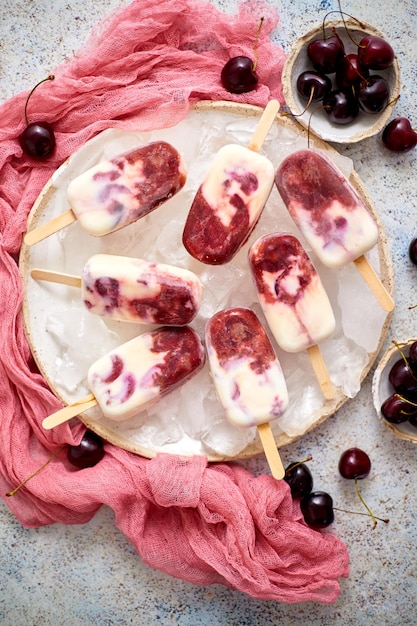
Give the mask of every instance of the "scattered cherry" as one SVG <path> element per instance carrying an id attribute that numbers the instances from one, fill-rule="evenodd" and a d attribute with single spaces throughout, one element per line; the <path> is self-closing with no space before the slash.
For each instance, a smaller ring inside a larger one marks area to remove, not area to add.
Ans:
<path id="1" fill-rule="evenodd" d="M 361 502 L 366 509 L 373 522 L 373 528 L 375 528 L 377 524 L 377 519 L 368 506 L 365 502 L 359 490 L 358 480 L 361 480 L 365 478 L 369 475 L 371 468 L 371 461 L 367 453 L 359 448 L 353 447 L 344 451 L 340 457 L 338 466 L 339 472 L 343 478 L 354 480 L 356 492 Z M 387 524 L 389 520 L 381 520 Z"/>
<path id="2" fill-rule="evenodd" d="M 365 478 L 369 475 L 371 468 L 371 462 L 367 453 L 358 448 L 354 447 L 343 452 L 340 458 L 338 468 L 341 475 L 347 479 L 361 479 Z"/>
<path id="3" fill-rule="evenodd" d="M 293 498 L 302 497 L 311 492 L 313 487 L 313 478 L 311 473 L 305 462 L 292 462 L 286 469 L 284 479 L 289 485 Z M 311 460 L 310 456 L 307 460 Z"/>
<path id="4" fill-rule="evenodd" d="M 256 88 L 259 80 L 256 70 L 257 64 L 257 44 L 260 32 L 265 18 L 261 18 L 255 38 L 254 49 L 255 61 L 246 56 L 238 56 L 230 58 L 223 67 L 221 73 L 221 82 L 224 88 L 231 93 L 239 94 L 249 92 Z"/>
<path id="5" fill-rule="evenodd" d="M 385 128 L 382 134 L 382 140 L 386 148 L 395 152 L 406 152 L 413 149 L 417 144 L 417 132 L 413 129 L 409 120 L 404 117 L 399 117 L 392 120 Z"/>
<path id="6" fill-rule="evenodd" d="M 29 94 L 26 100 L 24 113 L 26 122 L 26 127 L 19 137 L 19 143 L 23 151 L 28 155 L 38 160 L 42 160 L 50 156 L 55 151 L 56 143 L 54 132 L 50 124 L 44 121 L 30 123 L 27 114 L 27 108 L 29 100 L 37 87 L 46 81 L 53 80 L 55 76 L 51 75 L 36 84 Z"/>
<path id="7" fill-rule="evenodd" d="M 251 91 L 255 89 L 258 83 L 258 77 L 254 68 L 254 63 L 249 57 L 243 56 L 238 56 L 229 59 L 223 68 L 221 74 L 221 81 L 224 88 L 231 93 L 239 94 Z"/>
<path id="8" fill-rule="evenodd" d="M 77 468 L 82 469 L 95 466 L 103 457 L 105 453 L 102 439 L 92 431 L 86 431 L 79 445 L 75 446 L 68 446 L 67 454 L 67 458 L 70 463 Z"/>
<path id="9" fill-rule="evenodd" d="M 300 505 L 305 522 L 312 528 L 317 529 L 321 529 L 327 527 L 334 522 L 333 499 L 329 494 L 323 491 L 316 491 L 307 494 L 302 499 Z"/>

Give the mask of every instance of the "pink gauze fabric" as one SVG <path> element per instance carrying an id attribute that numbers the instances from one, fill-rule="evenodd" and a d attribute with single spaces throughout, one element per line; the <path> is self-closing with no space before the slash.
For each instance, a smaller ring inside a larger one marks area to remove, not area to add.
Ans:
<path id="1" fill-rule="evenodd" d="M 173 576 L 202 585 L 220 583 L 259 598 L 291 603 L 306 601 L 333 602 L 340 592 L 339 578 L 348 576 L 348 554 L 344 543 L 330 532 L 318 532 L 306 526 L 286 483 L 266 475 L 255 477 L 236 463 L 208 465 L 204 457 L 186 458 L 162 454 L 149 461 L 107 443 L 105 458 L 94 467 L 78 471 L 68 463 L 64 448 L 47 466 L 12 497 L 4 495 L 42 465 L 55 452 L 68 444 L 78 444 L 86 428 L 81 423 L 63 425 L 47 432 L 41 426 L 42 419 L 61 406 L 35 367 L 24 332 L 21 315 L 22 283 L 16 262 L 29 210 L 53 171 L 86 141 L 105 128 L 116 127 L 127 130 L 145 130 L 177 124 L 193 104 L 202 99 L 226 99 L 264 106 L 272 97 L 282 101 L 281 72 L 286 55 L 268 37 L 279 21 L 275 10 L 256 0 L 241 4 L 237 16 L 226 15 L 208 3 L 183 0 L 135 0 L 101 24 L 78 54 L 54 70 L 55 80 L 42 85 L 32 97 L 29 109 L 30 121 L 48 120 L 56 132 L 57 150 L 52 158 L 37 163 L 23 154 L 16 139 L 24 127 L 23 109 L 27 93 L 16 95 L 0 107 L 0 279 L 0 374 L 2 383 L 0 389 L 0 493 L 11 510 L 26 527 L 34 527 L 53 523 L 78 524 L 88 522 L 103 503 L 115 510 L 117 526 L 125 533 L 146 563 Z M 265 17 L 258 44 L 260 86 L 253 92 L 235 97 L 224 90 L 219 81 L 220 71 L 227 58 L 240 54 L 253 55 L 254 38 L 261 16 Z"/>

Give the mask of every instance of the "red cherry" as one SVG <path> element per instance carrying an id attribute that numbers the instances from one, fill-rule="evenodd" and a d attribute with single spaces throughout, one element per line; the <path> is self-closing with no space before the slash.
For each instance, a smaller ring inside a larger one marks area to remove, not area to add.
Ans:
<path id="1" fill-rule="evenodd" d="M 359 63 L 357 54 L 352 54 L 345 55 L 336 71 L 336 83 L 342 90 L 346 90 L 358 84 L 364 79 L 369 78 L 369 70 L 366 68 L 362 68 Z"/>
<path id="2" fill-rule="evenodd" d="M 52 154 L 55 148 L 56 144 L 54 133 L 52 128 L 48 122 L 34 122 L 27 125 L 27 126 L 19 137 L 19 142 L 22 149 L 25 153 L 34 158 L 40 160 L 46 158 Z"/>
<path id="3" fill-rule="evenodd" d="M 105 453 L 103 445 L 103 440 L 93 432 L 87 430 L 84 435 L 79 445 L 75 446 L 68 446 L 67 455 L 68 461 L 74 466 L 80 469 L 83 469 L 95 466 L 103 457 Z"/>
<path id="4" fill-rule="evenodd" d="M 237 93 L 235 94 L 245 93 L 254 90 L 258 83 L 258 77 L 254 69 L 254 64 L 252 60 L 245 56 L 238 56 L 230 59 L 224 66 L 221 73 L 221 81 L 224 88 L 231 93 Z"/>
<path id="5" fill-rule="evenodd" d="M 371 468 L 371 462 L 369 457 L 366 452 L 358 448 L 350 448 L 343 452 L 340 458 L 338 468 L 341 476 L 347 479 L 361 479 L 365 478 L 369 475 Z"/>
<path id="6" fill-rule="evenodd" d="M 324 39 L 318 39 L 311 42 L 310 43 L 307 48 L 307 54 L 313 65 L 317 71 L 325 74 L 329 74 L 335 72 L 338 65 L 342 59 L 344 54 L 344 48 L 343 43 L 338 36 L 334 35 Z"/>
<path id="7" fill-rule="evenodd" d="M 42 121 L 29 123 L 27 112 L 28 103 L 34 91 L 43 83 L 50 80 L 54 80 L 54 76 L 51 75 L 36 84 L 34 88 L 30 92 L 26 100 L 24 112 L 26 123 L 26 127 L 19 137 L 19 143 L 24 153 L 38 160 L 44 159 L 50 156 L 55 150 L 56 144 L 54 132 L 51 126 L 48 122 Z"/>
<path id="8" fill-rule="evenodd" d="M 417 144 L 417 134 L 413 129 L 409 120 L 404 117 L 400 117 L 391 121 L 385 128 L 382 135 L 382 140 L 386 148 L 395 152 L 405 152 L 413 149 Z"/>
<path id="9" fill-rule="evenodd" d="M 393 64 L 395 56 L 392 48 L 389 43 L 382 38 L 374 35 L 366 35 L 360 42 L 358 48 L 358 59 L 361 66 L 375 70 L 381 70 L 389 68 Z"/>
<path id="10" fill-rule="evenodd" d="M 339 90 L 335 90 L 323 99 L 323 107 L 330 121 L 334 124 L 343 125 L 350 124 L 357 116 L 359 112 L 359 106 L 357 101 L 352 92 Z"/>
<path id="11" fill-rule="evenodd" d="M 379 113 L 387 106 L 389 99 L 389 88 L 385 79 L 378 75 L 371 75 L 368 79 L 361 81 L 356 94 L 359 105 L 361 109 L 368 113 Z"/>

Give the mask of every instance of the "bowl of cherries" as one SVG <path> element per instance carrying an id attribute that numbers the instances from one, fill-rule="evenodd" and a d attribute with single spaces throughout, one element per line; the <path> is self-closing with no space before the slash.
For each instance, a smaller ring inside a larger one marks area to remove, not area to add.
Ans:
<path id="1" fill-rule="evenodd" d="M 396 437 L 410 442 L 417 443 L 417 337 L 403 342 L 397 342 L 384 353 L 374 373 L 372 384 L 373 402 L 378 416 Z"/>
<path id="2" fill-rule="evenodd" d="M 391 115 L 400 93 L 400 74 L 398 62 L 393 48 L 380 32 L 363 22 L 351 17 L 335 21 L 325 21 L 296 41 L 289 53 L 283 72 L 283 91 L 287 106 L 301 124 L 323 140 L 338 143 L 354 143 L 379 133 L 383 129 Z"/>

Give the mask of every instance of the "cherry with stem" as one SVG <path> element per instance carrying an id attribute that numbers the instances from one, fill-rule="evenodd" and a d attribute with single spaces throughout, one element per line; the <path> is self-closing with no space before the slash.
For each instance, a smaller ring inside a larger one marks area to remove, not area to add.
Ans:
<path id="1" fill-rule="evenodd" d="M 254 49 L 254 62 L 248 57 L 243 55 L 234 57 L 228 60 L 222 69 L 221 74 L 221 82 L 224 88 L 231 93 L 239 94 L 249 92 L 255 89 L 259 80 L 256 71 L 258 63 L 258 50 L 257 50 L 260 33 L 264 20 L 262 16 L 255 36 Z"/>
<path id="2" fill-rule="evenodd" d="M 373 529 L 376 528 L 378 518 L 373 513 L 365 501 L 360 491 L 358 481 L 365 478 L 369 475 L 371 468 L 371 461 L 367 453 L 359 448 L 354 447 L 348 449 L 343 452 L 339 460 L 338 470 L 342 477 L 351 480 L 353 479 L 355 483 L 355 489 L 360 501 L 367 511 L 367 514 L 371 517 L 373 524 Z M 388 521 L 382 520 L 386 523 Z"/>
<path id="3" fill-rule="evenodd" d="M 33 158 L 38 160 L 42 160 L 47 158 L 54 152 L 56 145 L 55 135 L 51 125 L 47 121 L 29 122 L 27 110 L 30 99 L 35 90 L 43 83 L 54 80 L 54 75 L 50 75 L 37 83 L 30 92 L 26 100 L 24 112 L 26 127 L 19 137 L 19 143 L 24 153 Z"/>

